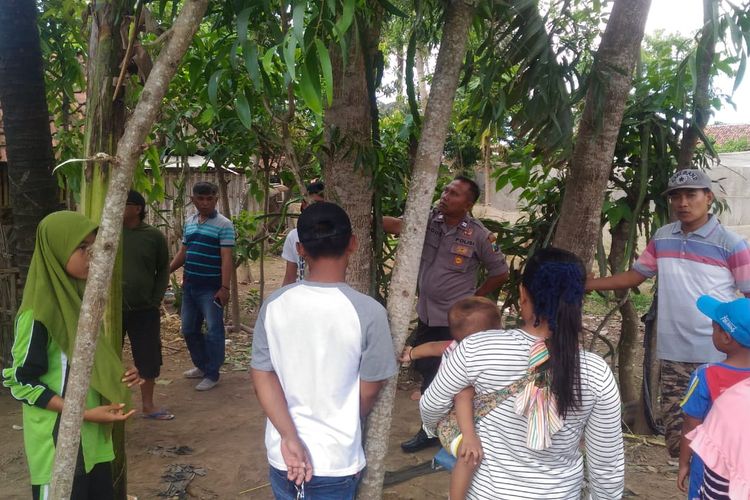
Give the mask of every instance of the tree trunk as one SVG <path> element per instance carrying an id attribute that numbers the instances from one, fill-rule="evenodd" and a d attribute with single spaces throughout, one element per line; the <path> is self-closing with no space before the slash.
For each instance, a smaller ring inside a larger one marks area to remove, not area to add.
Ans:
<path id="1" fill-rule="evenodd" d="M 124 91 L 114 96 L 114 86 L 125 51 L 121 41 L 119 24 L 130 9 L 130 0 L 97 0 L 91 4 L 91 19 L 87 68 L 87 95 L 84 137 L 84 157 L 90 158 L 99 152 L 114 156 L 117 142 L 122 135 L 125 123 Z M 111 165 L 107 162 L 90 162 L 86 164 L 82 181 L 80 211 L 94 221 L 100 221 L 109 184 Z M 104 316 L 102 341 L 113 343 L 120 353 L 122 348 L 122 257 L 120 248 L 117 253 Z M 114 498 L 118 500 L 127 500 L 127 464 L 125 452 L 125 436 L 124 423 L 114 423 L 112 436 L 115 456 L 112 466 Z"/>
<path id="2" fill-rule="evenodd" d="M 50 132 L 50 120 L 46 99 L 43 65 L 37 21 L 36 3 L 30 0 L 1 0 L 0 5 L 0 88 L 0 103 L 2 107 L 8 165 L 8 176 L 13 222 L 11 249 L 15 265 L 19 268 L 22 288 L 34 249 L 36 228 L 43 217 L 59 208 L 57 183 L 52 171 L 55 163 Z"/>
<path id="3" fill-rule="evenodd" d="M 627 97 L 631 87 L 632 75 L 639 52 L 651 0 L 615 0 L 612 11 L 599 48 L 595 57 L 583 114 L 572 158 L 558 225 L 553 242 L 554 246 L 574 252 L 590 267 L 600 226 L 603 197 L 610 173 L 614 151 L 619 132 Z"/>
<path id="4" fill-rule="evenodd" d="M 428 97 L 428 93 L 426 83 L 427 64 L 423 46 L 416 50 L 416 62 L 415 67 L 417 75 L 420 107 L 423 112 L 426 109 Z"/>
<path id="5" fill-rule="evenodd" d="M 404 90 L 404 65 L 405 61 L 404 44 L 400 40 L 396 48 L 396 71 L 394 87 L 395 87 L 396 98 L 397 102 L 403 100 Z"/>
<path id="6" fill-rule="evenodd" d="M 259 273 L 259 293 L 258 304 L 262 304 L 264 300 L 265 296 L 266 275 L 265 274 L 265 254 L 269 220 L 265 217 L 263 225 L 261 228 L 263 238 L 260 242 L 260 254 L 259 262 L 260 266 Z M 269 212 L 270 201 L 269 197 L 270 175 L 271 165 L 270 162 L 264 164 L 264 193 L 263 212 L 266 216 Z"/>
<path id="7" fill-rule="evenodd" d="M 91 264 L 89 277 L 83 299 L 63 412 L 61 417 L 54 466 L 51 498 L 55 500 L 70 498 L 73 476 L 80 438 L 80 429 L 99 328 L 104 312 L 104 302 L 110 286 L 114 260 L 121 234 L 123 213 L 128 190 L 145 141 L 156 118 L 169 84 L 201 21 L 209 0 L 187 0 L 172 28 L 172 35 L 161 52 L 144 87 L 135 110 L 117 147 L 118 168 L 112 172 L 110 189 L 107 195 Z"/>
<path id="8" fill-rule="evenodd" d="M 491 193 L 495 191 L 492 187 L 491 179 L 492 144 L 489 133 L 482 135 L 481 148 L 482 146 L 483 162 L 484 192 L 484 203 L 487 207 L 491 205 Z"/>
<path id="9" fill-rule="evenodd" d="M 449 124 L 460 72 L 464 58 L 469 29 L 475 9 L 474 5 L 463 0 L 451 0 L 446 6 L 445 22 L 428 105 L 418 146 L 404 216 L 404 227 L 401 234 L 390 285 L 388 307 L 390 326 L 396 352 L 401 352 L 408 333 L 408 326 L 414 311 L 417 276 L 430 207 Z M 368 467 L 357 498 L 372 500 L 381 499 L 384 474 L 384 458 L 386 454 L 392 414 L 395 398 L 397 377 L 392 377 L 382 391 L 368 421 L 365 444 Z"/>
<path id="10" fill-rule="evenodd" d="M 232 332 L 239 332 L 241 326 L 238 282 L 236 269 L 233 263 L 230 279 L 230 316 L 232 324 Z M 231 219 L 231 213 L 227 191 L 228 180 L 226 179 L 225 168 L 221 165 L 215 164 L 219 190 L 219 196 L 221 200 L 222 212 L 225 217 Z"/>
<path id="11" fill-rule="evenodd" d="M 709 88 L 716 44 L 716 32 L 717 28 L 715 21 L 718 16 L 718 0 L 703 0 L 704 14 L 704 23 L 696 53 L 696 80 L 693 98 L 691 118 L 685 120 L 677 168 L 681 169 L 692 168 L 694 154 L 699 137 L 699 131 L 703 130 L 707 124 L 710 117 L 710 103 Z"/>
<path id="12" fill-rule="evenodd" d="M 331 53 L 334 83 L 332 105 L 325 110 L 324 123 L 327 133 L 327 140 L 330 153 L 324 164 L 327 199 L 342 206 L 349 215 L 358 244 L 356 252 L 351 256 L 347 274 L 347 282 L 354 288 L 363 293 L 369 293 L 373 260 L 371 236 L 373 187 L 371 170 L 368 158 L 372 157 L 369 153 L 372 149 L 372 135 L 370 100 L 365 68 L 365 52 L 372 46 L 378 46 L 380 17 L 370 21 L 375 24 L 369 27 L 359 27 L 368 32 L 360 37 L 353 33 L 349 42 L 349 50 L 346 67 L 344 67 L 338 45 Z"/>
<path id="13" fill-rule="evenodd" d="M 646 419 L 642 395 L 642 382 L 639 377 L 642 373 L 643 348 L 639 339 L 640 319 L 631 300 L 628 297 L 619 309 L 621 316 L 621 328 L 617 351 L 618 359 L 618 377 L 620 385 L 621 398 L 626 409 L 626 415 L 630 417 L 628 423 L 636 434 L 645 434 L 650 432 Z M 624 259 L 630 234 L 630 224 L 623 219 L 612 230 L 612 239 L 609 257 L 609 262 L 613 274 L 620 272 L 630 264 Z M 630 289 L 614 291 L 616 299 L 621 300 L 629 294 Z"/>

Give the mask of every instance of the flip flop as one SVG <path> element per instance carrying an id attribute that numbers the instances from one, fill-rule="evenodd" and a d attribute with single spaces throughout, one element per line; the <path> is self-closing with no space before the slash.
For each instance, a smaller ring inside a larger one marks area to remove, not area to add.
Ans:
<path id="1" fill-rule="evenodd" d="M 158 410 L 151 413 L 141 415 L 141 418 L 147 419 L 160 420 L 171 420 L 175 418 L 175 415 L 170 413 L 166 410 Z"/>

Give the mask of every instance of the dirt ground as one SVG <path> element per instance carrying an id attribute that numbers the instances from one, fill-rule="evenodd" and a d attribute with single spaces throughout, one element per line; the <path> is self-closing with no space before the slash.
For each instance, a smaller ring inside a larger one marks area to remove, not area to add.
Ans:
<path id="1" fill-rule="evenodd" d="M 190 465 L 204 474 L 195 476 L 187 488 L 188 498 L 205 499 L 272 499 L 268 485 L 264 438 L 265 418 L 253 394 L 252 385 L 247 371 L 250 336 L 244 333 L 228 334 L 227 361 L 223 368 L 221 382 L 214 390 L 202 393 L 194 390 L 195 381 L 183 379 L 181 373 L 192 366 L 179 333 L 179 318 L 168 315 L 163 322 L 164 364 L 156 389 L 156 402 L 177 415 L 173 421 L 156 421 L 133 417 L 127 426 L 128 492 L 140 499 L 163 498 L 169 484 L 161 479 L 171 464 Z M 675 486 L 676 466 L 668 463 L 660 438 L 627 439 L 626 496 L 661 500 L 682 498 Z M 0 392 L 0 438 L 4 451 L 0 460 L 0 499 L 23 499 L 31 497 L 22 440 L 21 406 L 3 388 Z M 417 403 L 409 398 L 412 388 L 407 378 L 400 386 L 395 407 L 386 468 L 390 472 L 418 465 L 431 459 L 437 448 L 414 454 L 404 454 L 398 444 L 411 437 L 418 428 L 419 417 Z M 440 471 L 385 488 L 384 499 L 447 499 L 448 472 Z M 283 265 L 277 257 L 266 260 L 267 290 L 277 289 L 283 274 Z M 140 397 L 136 391 L 133 404 L 138 405 Z M 258 287 L 251 284 L 242 288 Z"/>

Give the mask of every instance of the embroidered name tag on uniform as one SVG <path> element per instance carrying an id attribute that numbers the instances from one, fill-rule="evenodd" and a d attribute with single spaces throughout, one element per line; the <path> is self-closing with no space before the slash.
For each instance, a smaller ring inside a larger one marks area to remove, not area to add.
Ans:
<path id="1" fill-rule="evenodd" d="M 454 253 L 464 256 L 468 255 L 470 253 L 470 249 L 468 247 L 459 245 L 455 245 L 453 249 L 453 253 Z"/>
<path id="2" fill-rule="evenodd" d="M 465 257 L 471 257 L 473 253 L 474 249 L 473 247 L 456 243 L 454 243 L 450 249 L 450 253 L 455 255 L 459 255 Z"/>

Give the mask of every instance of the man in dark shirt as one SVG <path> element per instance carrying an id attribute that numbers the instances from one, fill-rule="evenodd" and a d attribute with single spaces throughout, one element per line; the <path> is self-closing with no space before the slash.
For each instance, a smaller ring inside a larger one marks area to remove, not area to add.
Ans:
<path id="1" fill-rule="evenodd" d="M 175 416 L 165 410 L 158 409 L 153 401 L 155 380 L 159 375 L 162 362 L 160 335 L 160 304 L 169 280 L 169 259 L 167 243 L 163 234 L 157 229 L 143 222 L 145 215 L 145 200 L 141 194 L 131 190 L 128 195 L 123 222 L 123 335 L 128 334 L 135 364 L 145 382 L 141 386 L 143 417 L 159 420 L 171 420 Z"/>

